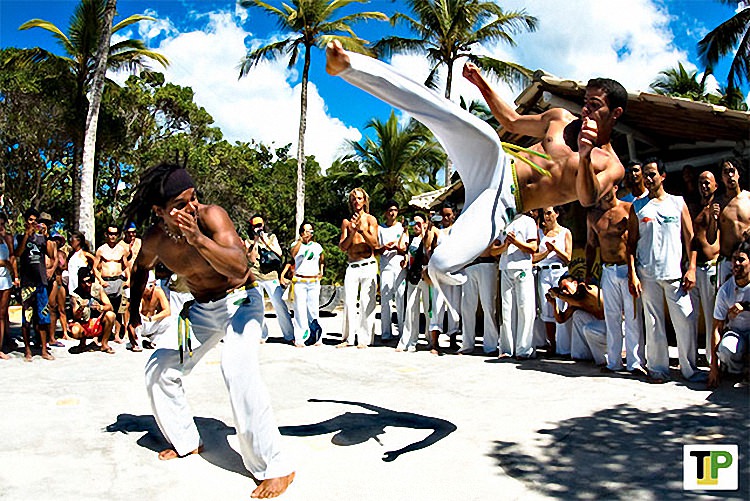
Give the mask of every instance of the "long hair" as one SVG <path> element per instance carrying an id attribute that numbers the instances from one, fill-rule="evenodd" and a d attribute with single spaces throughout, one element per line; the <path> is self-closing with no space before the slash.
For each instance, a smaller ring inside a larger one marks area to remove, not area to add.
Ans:
<path id="1" fill-rule="evenodd" d="M 180 165 L 169 163 L 161 163 L 145 171 L 140 177 L 139 182 L 134 191 L 131 201 L 125 209 L 123 213 L 126 221 L 134 221 L 138 227 L 151 222 L 152 212 L 152 205 L 163 207 L 168 199 L 165 195 L 165 183 L 171 174 L 177 170 L 184 169 Z"/>
<path id="2" fill-rule="evenodd" d="M 360 187 L 361 188 L 355 188 L 351 190 L 348 196 L 348 204 L 351 212 L 354 213 L 354 207 L 352 201 L 352 197 L 356 194 L 354 193 L 360 192 L 363 196 L 365 201 L 364 206 L 364 211 L 369 213 L 370 201 L 369 195 L 367 193 L 364 189 Z"/>

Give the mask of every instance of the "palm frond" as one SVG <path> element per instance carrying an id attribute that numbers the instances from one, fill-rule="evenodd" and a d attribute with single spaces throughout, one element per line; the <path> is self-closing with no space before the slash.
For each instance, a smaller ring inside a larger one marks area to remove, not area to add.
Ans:
<path id="1" fill-rule="evenodd" d="M 299 37 L 294 39 L 286 39 L 258 48 L 247 54 L 240 64 L 239 68 L 240 72 L 238 78 L 242 78 L 248 74 L 250 70 L 263 60 L 272 60 L 282 55 L 288 50 L 288 46 L 300 43 Z"/>
<path id="2" fill-rule="evenodd" d="M 112 34 L 124 28 L 136 23 L 143 21 L 156 21 L 156 18 L 147 15 L 135 14 L 119 22 L 112 27 Z"/>
<path id="3" fill-rule="evenodd" d="M 521 65 L 515 63 L 502 61 L 490 57 L 469 55 L 468 58 L 481 69 L 492 74 L 501 80 L 512 85 L 522 87 L 528 84 L 534 72 Z"/>

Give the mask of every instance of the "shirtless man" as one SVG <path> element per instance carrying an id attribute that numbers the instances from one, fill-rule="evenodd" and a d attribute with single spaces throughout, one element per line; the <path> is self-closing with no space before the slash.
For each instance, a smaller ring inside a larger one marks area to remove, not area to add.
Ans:
<path id="1" fill-rule="evenodd" d="M 544 297 L 552 306 L 556 322 L 564 323 L 572 318 L 573 325 L 571 331 L 571 358 L 578 360 L 593 360 L 598 365 L 603 365 L 607 362 L 605 357 L 606 347 L 606 329 L 604 319 L 604 310 L 600 290 L 595 286 L 586 284 L 577 280 L 573 276 L 566 274 L 559 279 L 559 287 L 550 289 Z M 560 313 L 555 298 L 567 303 L 567 308 Z"/>
<path id="2" fill-rule="evenodd" d="M 716 296 L 717 259 L 719 255 L 720 246 L 718 240 L 714 238 L 714 242 L 709 244 L 707 236 L 710 230 L 714 235 L 717 229 L 719 213 L 718 207 L 715 203 L 715 193 L 717 189 L 717 185 L 714 175 L 709 171 L 705 171 L 699 175 L 698 187 L 701 197 L 700 209 L 695 216 L 693 223 L 694 234 L 693 241 L 693 246 L 697 253 L 696 262 L 696 284 L 690 293 L 696 315 L 699 310 L 699 303 L 702 308 L 705 322 L 706 350 L 706 357 L 709 364 L 711 360 L 711 341 L 713 325 L 712 318 Z"/>
<path id="3" fill-rule="evenodd" d="M 450 236 L 433 253 L 428 266 L 433 283 L 438 280 L 448 284 L 462 283 L 462 277 L 454 274 L 482 254 L 516 213 L 536 208 L 559 205 L 578 200 L 585 206 L 591 206 L 623 177 L 623 168 L 609 142 L 615 123 L 621 116 L 627 103 L 627 93 L 621 85 L 609 79 L 593 79 L 587 87 L 581 120 L 564 109 L 555 108 L 538 115 L 521 116 L 498 96 L 472 63 L 464 65 L 463 76 L 479 88 L 493 113 L 505 129 L 513 133 L 535 137 L 542 141 L 531 148 L 550 156 L 549 160 L 521 153 L 543 168 L 544 175 L 522 161 L 514 162 L 504 154 L 499 138 L 492 127 L 455 104 L 396 72 L 388 65 L 363 55 L 346 52 L 337 40 L 327 46 L 327 72 L 332 75 L 337 75 L 384 101 L 406 112 L 429 127 L 445 147 L 463 182 L 465 190 L 465 204 L 462 214 L 454 224 Z"/>
<path id="4" fill-rule="evenodd" d="M 155 274 L 150 273 L 142 296 L 140 312 L 141 318 L 141 329 L 138 334 L 145 338 L 142 342 L 144 348 L 150 349 L 154 348 L 159 337 L 169 329 L 171 312 L 169 302 L 162 288 L 158 286 Z"/>
<path id="5" fill-rule="evenodd" d="M 137 228 L 134 222 L 129 222 L 126 226 L 123 234 L 123 238 L 117 243 L 126 251 L 127 274 L 128 278 L 132 270 L 132 266 L 136 259 L 142 244 L 141 238 L 137 237 Z M 123 318 L 123 325 L 127 325 L 129 321 L 129 309 L 130 285 L 128 280 L 123 286 L 123 300 L 120 308 Z"/>
<path id="6" fill-rule="evenodd" d="M 140 306 L 149 271 L 160 262 L 175 273 L 184 277 L 195 300 L 175 324 L 182 341 L 179 350 L 158 347 L 146 364 L 145 375 L 147 390 L 159 428 L 171 445 L 159 453 L 159 459 L 167 460 L 201 452 L 202 448 L 198 431 L 188 407 L 182 380 L 204 356 L 223 339 L 221 366 L 233 411 L 244 465 L 260 483 L 252 493 L 252 498 L 270 498 L 282 494 L 293 480 L 294 473 L 281 446 L 281 437 L 273 416 L 269 395 L 262 381 L 257 357 L 260 341 L 263 316 L 263 301 L 245 257 L 245 248 L 225 210 L 218 206 L 201 204 L 197 199 L 193 181 L 185 170 L 176 165 L 162 164 L 148 170 L 142 175 L 131 203 L 125 211 L 129 218 L 139 224 L 145 223 L 154 212 L 160 220 L 145 232 L 141 249 L 133 267 L 129 335 L 133 336 L 141 323 Z M 191 336 L 202 342 L 196 349 L 191 348 Z"/>
<path id="7" fill-rule="evenodd" d="M 456 340 L 459 329 L 459 325 L 462 308 L 462 285 L 445 285 L 442 289 L 443 294 L 431 294 L 431 309 L 433 313 L 429 324 L 431 346 L 434 353 L 439 350 L 439 336 L 444 330 L 444 318 L 447 325 L 445 332 L 449 337 L 450 350 L 459 350 Z M 456 217 L 454 207 L 446 203 L 439 209 L 438 217 L 441 227 L 429 226 L 427 233 L 426 244 L 431 253 L 434 252 L 435 248 L 446 240 L 451 233 Z M 493 345 L 492 351 L 497 350 L 497 334 L 493 340 L 489 339 L 484 341 Z M 449 314 L 449 305 L 456 309 L 455 315 Z M 482 253 L 485 258 L 490 254 Z M 473 335 L 473 331 L 469 335 Z"/>
<path id="8" fill-rule="evenodd" d="M 358 348 L 365 348 L 371 344 L 373 335 L 375 319 L 375 307 L 377 280 L 377 263 L 373 252 L 378 246 L 378 224 L 376 218 L 369 214 L 369 197 L 363 188 L 355 188 L 349 194 L 349 206 L 352 216 L 342 221 L 339 248 L 347 254 L 349 264 L 347 268 L 344 281 L 345 301 L 345 311 L 343 333 L 343 341 L 337 347 L 353 346 L 356 338 Z"/>
<path id="9" fill-rule="evenodd" d="M 607 299 L 603 309 L 606 328 L 607 354 L 607 363 L 606 370 L 614 372 L 622 370 L 622 346 L 625 339 L 627 371 L 639 375 L 646 375 L 642 365 L 644 353 L 642 307 L 629 291 L 628 282 L 628 270 L 627 245 L 628 225 L 631 203 L 617 199 L 617 187 L 613 186 L 610 192 L 600 199 L 597 205 L 588 211 L 587 218 L 586 267 L 588 280 L 591 274 L 596 248 L 600 250 L 601 276 L 601 295 Z"/>
<path id="10" fill-rule="evenodd" d="M 95 255 L 94 272 L 96 278 L 109 298 L 113 309 L 117 317 L 117 321 L 121 324 L 122 318 L 119 312 L 122 299 L 123 287 L 128 280 L 128 261 L 126 248 L 118 244 L 119 229 L 113 225 L 107 226 L 105 243 L 98 248 Z M 116 325 L 114 342 L 122 343 L 122 333 Z M 131 338 L 131 350 L 140 352 L 140 347 Z"/>
<path id="11" fill-rule="evenodd" d="M 723 162 L 722 167 L 722 181 L 725 188 L 724 197 L 717 203 L 721 209 L 718 226 L 719 232 L 718 237 L 720 244 L 719 270 L 717 280 L 719 287 L 732 275 L 732 256 L 734 251 L 743 239 L 743 233 L 750 229 L 750 192 L 741 189 L 739 184 L 740 176 L 739 168 L 740 164 L 738 160 L 730 159 Z M 707 240 L 711 242 L 715 241 L 716 237 L 709 232 Z"/>

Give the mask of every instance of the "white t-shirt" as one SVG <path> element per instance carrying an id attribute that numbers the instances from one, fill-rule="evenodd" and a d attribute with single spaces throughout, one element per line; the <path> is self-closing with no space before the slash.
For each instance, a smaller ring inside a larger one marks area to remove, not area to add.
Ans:
<path id="1" fill-rule="evenodd" d="M 639 277 L 654 280 L 673 280 L 682 277 L 681 263 L 682 257 L 682 211 L 684 204 L 682 197 L 667 194 L 666 199 L 660 200 L 647 198 L 635 200 L 632 205 L 638 221 L 639 234 L 636 252 L 636 261 Z"/>
<path id="2" fill-rule="evenodd" d="M 713 316 L 717 320 L 726 321 L 726 327 L 730 330 L 737 332 L 746 332 L 750 331 L 750 311 L 742 311 L 733 319 L 729 319 L 727 314 L 730 308 L 736 303 L 750 301 L 750 284 L 743 287 L 738 287 L 733 276 L 728 281 L 724 283 L 717 294 Z"/>
<path id="3" fill-rule="evenodd" d="M 380 225 L 378 232 L 378 240 L 380 247 L 388 243 L 398 241 L 404 233 L 404 228 L 400 222 L 396 222 L 393 226 Z M 400 269 L 404 258 L 404 256 L 399 254 L 397 250 L 388 250 L 383 252 L 380 258 L 380 267 L 381 271 L 387 268 L 395 268 Z"/>
<path id="4" fill-rule="evenodd" d="M 516 240 L 524 242 L 532 241 L 537 239 L 537 226 L 534 219 L 523 213 L 519 213 L 506 227 L 502 238 L 509 232 L 514 232 Z M 521 251 L 517 246 L 511 244 L 506 251 L 500 256 L 499 267 L 500 270 L 515 270 L 520 269 L 531 270 L 532 266 L 532 254 Z"/>
<path id="5" fill-rule="evenodd" d="M 295 275 L 298 275 L 310 277 L 318 275 L 320 272 L 320 257 L 323 251 L 322 246 L 316 242 L 312 241 L 307 244 L 302 243 L 295 257 Z"/>
<path id="6" fill-rule="evenodd" d="M 540 228 L 538 232 L 539 242 L 539 251 L 547 251 L 546 243 L 548 242 L 553 243 L 558 249 L 565 249 L 565 243 L 566 235 L 570 233 L 570 230 L 561 226 L 559 232 L 554 236 L 546 236 Z M 537 266 L 548 266 L 553 264 L 557 264 L 563 266 L 567 266 L 557 252 L 551 252 L 544 258 L 536 263 Z"/>

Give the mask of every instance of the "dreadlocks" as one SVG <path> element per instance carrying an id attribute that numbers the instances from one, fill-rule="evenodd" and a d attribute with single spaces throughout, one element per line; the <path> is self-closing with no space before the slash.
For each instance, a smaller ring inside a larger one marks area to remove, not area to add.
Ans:
<path id="1" fill-rule="evenodd" d="M 130 204 L 125 208 L 124 213 L 126 220 L 133 221 L 138 225 L 143 225 L 150 221 L 152 213 L 152 205 L 163 206 L 168 200 L 188 188 L 193 186 L 192 181 L 184 168 L 176 164 L 162 163 L 149 169 L 142 174 L 136 187 Z"/>

